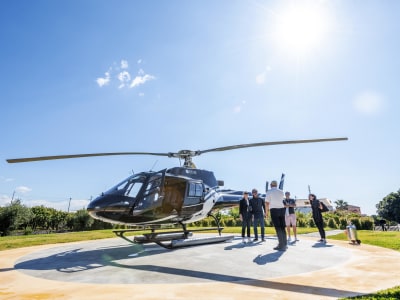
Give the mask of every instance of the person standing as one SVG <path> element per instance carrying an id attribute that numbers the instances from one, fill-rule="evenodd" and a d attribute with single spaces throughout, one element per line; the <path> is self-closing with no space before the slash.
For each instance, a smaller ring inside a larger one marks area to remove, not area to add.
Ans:
<path id="1" fill-rule="evenodd" d="M 277 235 L 278 241 L 278 245 L 272 249 L 280 251 L 286 251 L 287 247 L 287 242 L 285 216 L 285 208 L 283 203 L 284 195 L 282 190 L 278 189 L 276 180 L 272 180 L 270 185 L 271 189 L 267 191 L 265 200 L 267 206 L 267 210 L 269 209 L 271 217 L 272 222 L 274 226 Z"/>
<path id="2" fill-rule="evenodd" d="M 296 223 L 297 223 L 295 211 L 296 204 L 296 200 L 292 198 L 290 198 L 290 192 L 286 191 L 285 194 L 284 204 L 285 208 L 285 220 L 288 239 L 288 242 L 291 242 L 291 238 L 290 227 L 292 226 L 294 238 L 294 242 L 298 241 L 297 236 L 297 227 Z"/>
<path id="3" fill-rule="evenodd" d="M 387 231 L 386 226 L 386 220 L 382 219 L 380 221 L 381 228 L 382 226 L 382 231 Z"/>
<path id="4" fill-rule="evenodd" d="M 246 243 L 245 237 L 245 233 L 247 233 L 247 242 L 251 243 L 250 233 L 251 219 L 252 215 L 250 211 L 249 210 L 249 203 L 248 194 L 249 194 L 246 190 L 243 194 L 243 198 L 240 200 L 239 207 L 239 213 L 240 219 L 242 223 L 242 243 Z"/>
<path id="5" fill-rule="evenodd" d="M 318 228 L 321 239 L 320 238 L 319 242 L 326 243 L 326 236 L 323 223 L 322 208 L 322 206 L 320 202 L 317 198 L 315 194 L 309 194 L 309 200 L 311 205 L 312 211 L 312 215 L 314 222 L 317 227 Z"/>
<path id="6" fill-rule="evenodd" d="M 250 201 L 250 205 L 252 213 L 253 223 L 254 234 L 255 238 L 254 237 L 253 241 L 258 241 L 258 234 L 257 227 L 260 226 L 261 230 L 261 237 L 262 241 L 265 241 L 265 223 L 264 219 L 266 215 L 266 211 L 265 202 L 263 198 L 259 197 L 257 189 L 253 188 L 255 189 L 252 189 L 252 198 Z"/>

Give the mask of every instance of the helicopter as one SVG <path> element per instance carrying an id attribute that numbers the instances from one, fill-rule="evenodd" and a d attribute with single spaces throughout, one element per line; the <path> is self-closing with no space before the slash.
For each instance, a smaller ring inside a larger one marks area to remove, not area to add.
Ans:
<path id="1" fill-rule="evenodd" d="M 157 171 L 147 171 L 134 174 L 102 193 L 88 204 L 87 210 L 91 217 L 109 223 L 126 225 L 130 227 L 126 229 L 112 230 L 116 235 L 130 242 L 139 244 L 154 243 L 168 249 L 203 244 L 222 242 L 233 239 L 233 236 L 221 234 L 222 228 L 215 213 L 224 208 L 238 205 L 243 193 L 242 191 L 220 189 L 225 183 L 221 180 L 217 180 L 213 172 L 208 170 L 197 169 L 191 158 L 205 153 L 225 151 L 244 148 L 288 144 L 312 143 L 336 141 L 343 141 L 349 138 L 342 138 L 334 138 L 280 141 L 242 144 L 202 150 L 181 150 L 177 152 L 156 153 L 150 152 L 118 152 L 47 156 L 11 159 L 7 159 L 7 163 L 18 163 L 49 160 L 104 156 L 129 155 L 151 155 L 178 158 L 184 161 L 183 166 L 168 168 Z M 201 220 L 209 216 L 215 220 L 217 227 L 188 230 L 186 225 Z M 219 235 L 214 237 L 192 238 L 193 231 L 206 231 L 209 230 L 218 230 Z M 143 235 L 134 236 L 133 240 L 124 235 L 127 231 L 151 230 Z M 173 231 L 164 229 L 170 225 L 175 226 L 181 226 L 183 230 Z M 283 187 L 284 173 L 279 187 Z"/>

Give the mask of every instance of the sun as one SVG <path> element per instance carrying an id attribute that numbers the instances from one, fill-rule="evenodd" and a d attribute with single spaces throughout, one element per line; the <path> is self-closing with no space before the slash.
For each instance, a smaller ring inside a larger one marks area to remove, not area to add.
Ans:
<path id="1" fill-rule="evenodd" d="M 293 5 L 284 7 L 281 12 L 277 12 L 274 32 L 275 42 L 280 49 L 298 55 L 305 55 L 319 48 L 326 40 L 329 30 L 329 16 L 326 9 L 321 5 L 310 5 L 317 2 L 310 2 L 310 4 L 304 4 L 304 2 L 295 2 Z"/>

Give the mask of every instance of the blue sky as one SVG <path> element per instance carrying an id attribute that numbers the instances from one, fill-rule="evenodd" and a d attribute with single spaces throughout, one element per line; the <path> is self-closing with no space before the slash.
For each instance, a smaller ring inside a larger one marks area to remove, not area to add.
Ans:
<path id="1" fill-rule="evenodd" d="M 180 162 L 174 158 L 147 156 L 104 157 L 8 164 L 5 159 L 49 155 L 128 151 L 175 152 L 182 149 L 199 150 L 246 143 L 301 139 L 348 137 L 349 141 L 250 148 L 217 153 L 207 153 L 193 159 L 198 168 L 213 170 L 217 178 L 225 181 L 225 188 L 264 190 L 265 183 L 286 174 L 285 188 L 298 198 L 307 198 L 309 184 L 315 195 L 360 206 L 363 213 L 376 214 L 375 206 L 383 197 L 400 189 L 399 136 L 400 89 L 399 1 L 393 1 L 158 1 L 107 1 L 99 0 L 43 1 L 4 0 L 0 2 L 0 61 L 1 109 L 0 206 L 9 203 L 12 198 L 20 198 L 27 206 L 44 205 L 66 210 L 71 197 L 71 211 L 85 207 L 88 201 L 134 172 L 177 166 Z"/>

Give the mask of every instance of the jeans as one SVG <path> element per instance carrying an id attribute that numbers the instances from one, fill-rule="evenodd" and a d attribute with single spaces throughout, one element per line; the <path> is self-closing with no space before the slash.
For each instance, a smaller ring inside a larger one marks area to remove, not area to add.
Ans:
<path id="1" fill-rule="evenodd" d="M 254 216 L 254 221 L 253 225 L 254 231 L 255 239 L 258 239 L 258 233 L 257 228 L 259 224 L 261 228 L 261 238 L 264 239 L 265 233 L 265 226 L 264 217 L 263 213 L 255 213 Z"/>

